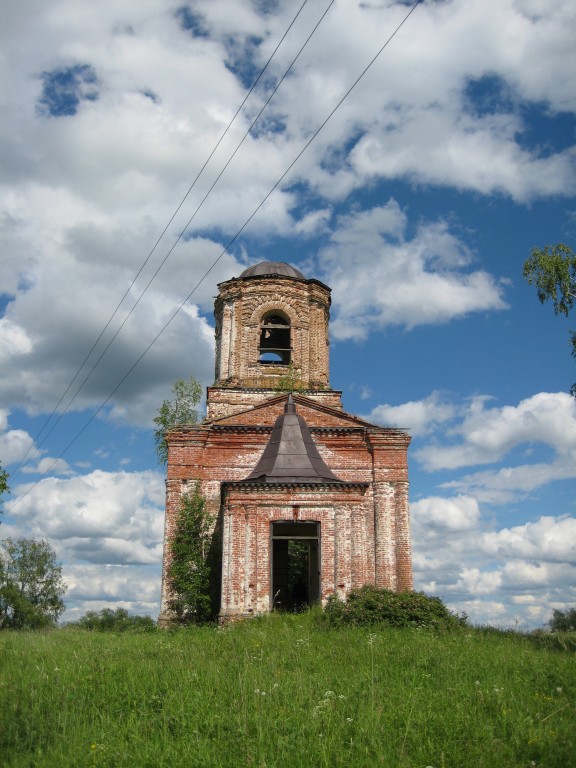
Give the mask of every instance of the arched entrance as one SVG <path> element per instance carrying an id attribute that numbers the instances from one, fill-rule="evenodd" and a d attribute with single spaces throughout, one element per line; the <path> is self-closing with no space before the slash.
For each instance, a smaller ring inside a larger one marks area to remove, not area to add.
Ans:
<path id="1" fill-rule="evenodd" d="M 271 549 L 272 553 L 271 564 L 271 609 L 295 612 L 317 602 L 320 597 L 320 528 L 319 522 L 295 522 L 280 521 L 271 523 Z"/>

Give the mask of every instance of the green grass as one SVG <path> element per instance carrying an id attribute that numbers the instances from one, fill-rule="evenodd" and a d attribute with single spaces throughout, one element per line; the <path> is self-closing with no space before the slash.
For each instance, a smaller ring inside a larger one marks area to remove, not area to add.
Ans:
<path id="1" fill-rule="evenodd" d="M 576 657 L 573 650 L 538 647 L 533 639 L 509 633 L 466 629 L 446 635 L 419 630 L 325 629 L 312 616 L 274 616 L 222 628 L 191 628 L 183 631 L 116 635 L 68 629 L 42 633 L 0 633 L 0 765 L 5 767 L 158 766 L 284 767 L 289 766 L 346 766 L 512 768 L 567 768 L 576 765 L 574 700 L 576 692 Z"/>

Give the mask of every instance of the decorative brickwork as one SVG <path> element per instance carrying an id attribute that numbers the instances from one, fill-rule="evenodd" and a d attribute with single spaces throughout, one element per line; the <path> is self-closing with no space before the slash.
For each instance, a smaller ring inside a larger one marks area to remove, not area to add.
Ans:
<path id="1" fill-rule="evenodd" d="M 200 425 L 176 427 L 168 432 L 168 465 L 161 623 L 169 623 L 167 574 L 171 538 L 182 494 L 197 481 L 216 522 L 215 535 L 222 552 L 221 620 L 263 613 L 275 607 L 290 608 L 294 579 L 304 579 L 305 602 L 324 601 L 332 594 L 344 596 L 353 588 L 368 584 L 399 590 L 412 589 L 412 574 L 409 521 L 407 451 L 410 439 L 405 431 L 372 425 L 343 411 L 340 392 L 330 390 L 328 376 L 328 350 L 329 288 L 316 280 L 308 280 L 288 265 L 261 264 L 251 268 L 250 274 L 222 283 L 215 304 L 216 328 L 216 384 L 207 390 L 207 417 Z M 286 438 L 282 466 L 302 466 L 298 453 L 317 451 L 314 467 L 325 464 L 333 481 L 317 476 L 282 479 L 274 469 L 269 477 L 249 480 L 274 434 L 280 434 L 287 410 L 295 414 L 305 433 L 303 441 L 294 440 L 292 433 Z M 285 358 L 282 363 L 267 360 L 268 349 Z M 278 389 L 296 383 L 293 395 Z M 298 554 L 300 572 L 294 569 Z"/>

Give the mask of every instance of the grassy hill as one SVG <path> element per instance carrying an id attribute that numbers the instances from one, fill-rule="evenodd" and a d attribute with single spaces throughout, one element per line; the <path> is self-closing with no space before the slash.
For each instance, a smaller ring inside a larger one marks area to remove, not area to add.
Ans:
<path id="1" fill-rule="evenodd" d="M 0 766 L 21 768 L 101 766 L 139 768 L 215 766 L 230 767 L 350 766 L 400 768 L 469 768 L 566 768 L 576 765 L 575 713 L 576 663 L 573 637 L 558 641 L 467 627 L 444 635 L 425 630 L 328 629 L 319 625 L 313 613 L 299 616 L 275 615 L 218 629 L 208 627 L 138 634 L 108 634 L 68 628 L 44 633 L 0 633 Z"/>

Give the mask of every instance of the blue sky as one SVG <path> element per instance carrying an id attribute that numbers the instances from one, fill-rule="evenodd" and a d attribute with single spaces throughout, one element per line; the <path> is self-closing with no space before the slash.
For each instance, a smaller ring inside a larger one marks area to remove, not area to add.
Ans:
<path id="1" fill-rule="evenodd" d="M 534 246 L 576 242 L 576 52 L 573 44 L 576 10 L 571 0 L 426 0 L 405 20 L 411 5 L 389 0 L 308 0 L 304 3 L 210 0 L 91 3 L 86 0 L 26 0 L 5 9 L 1 32 L 6 86 L 2 90 L 0 350 L 0 461 L 12 477 L 0 535 L 47 536 L 61 558 L 68 587 L 66 620 L 107 606 L 158 614 L 165 477 L 155 461 L 151 420 L 176 379 L 193 375 L 206 385 L 213 383 L 213 300 L 219 283 L 262 259 L 287 261 L 332 287 L 331 385 L 342 390 L 345 409 L 378 423 L 411 429 L 410 468 L 415 584 L 478 622 L 531 628 L 544 624 L 553 609 L 576 604 L 576 401 L 567 394 L 576 374 L 568 337 L 575 320 L 557 317 L 522 279 L 522 265 Z M 350 88 L 391 35 L 382 53 L 343 101 Z M 248 91 L 269 59 L 268 67 L 247 100 Z"/>

